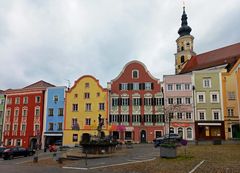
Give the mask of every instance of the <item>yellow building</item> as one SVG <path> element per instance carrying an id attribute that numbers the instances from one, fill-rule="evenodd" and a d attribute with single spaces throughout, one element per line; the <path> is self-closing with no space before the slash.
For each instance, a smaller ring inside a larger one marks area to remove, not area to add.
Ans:
<path id="1" fill-rule="evenodd" d="M 99 113 L 104 123 L 102 131 L 102 135 L 109 135 L 108 128 L 107 120 L 108 114 L 108 91 L 100 86 L 99 81 L 94 77 L 89 75 L 85 75 L 78 79 L 70 89 L 66 91 L 65 112 L 64 130 L 63 145 L 73 146 L 79 143 L 82 139 L 87 138 L 90 136 L 97 136 L 98 134 L 97 128 L 99 120 Z"/>
<path id="2" fill-rule="evenodd" d="M 223 97 L 224 119 L 225 121 L 225 133 L 226 139 L 240 138 L 240 57 L 237 62 L 234 65 L 229 72 L 222 73 Z"/>

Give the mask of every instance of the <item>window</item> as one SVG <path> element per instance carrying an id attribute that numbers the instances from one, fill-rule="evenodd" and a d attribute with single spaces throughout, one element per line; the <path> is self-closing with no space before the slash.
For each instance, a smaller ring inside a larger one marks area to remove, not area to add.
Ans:
<path id="1" fill-rule="evenodd" d="M 211 98 L 211 102 L 214 103 L 219 103 L 219 96 L 218 92 L 210 92 Z"/>
<path id="2" fill-rule="evenodd" d="M 173 104 L 173 98 L 168 98 L 168 104 Z"/>
<path id="3" fill-rule="evenodd" d="M 18 128 L 17 124 L 14 124 L 13 129 L 13 131 L 17 131 L 17 126 Z"/>
<path id="4" fill-rule="evenodd" d="M 205 93 L 203 92 L 198 92 L 197 95 L 197 102 L 200 103 L 205 103 Z"/>
<path id="5" fill-rule="evenodd" d="M 52 131 L 53 130 L 53 126 L 54 124 L 53 123 L 49 123 L 48 128 L 49 131 Z"/>
<path id="6" fill-rule="evenodd" d="M 185 84 L 185 90 L 190 90 L 190 84 Z"/>
<path id="7" fill-rule="evenodd" d="M 183 119 L 183 117 L 182 112 L 178 112 L 177 115 L 177 119 Z"/>
<path id="8" fill-rule="evenodd" d="M 8 98 L 7 100 L 7 104 L 12 104 L 12 98 Z"/>
<path id="9" fill-rule="evenodd" d="M 21 139 L 17 139 L 16 142 L 16 146 L 21 146 Z"/>
<path id="10" fill-rule="evenodd" d="M 40 116 L 40 109 L 41 108 L 37 107 L 35 109 L 35 116 Z"/>
<path id="11" fill-rule="evenodd" d="M 129 122 L 129 115 L 125 115 L 127 114 L 123 115 L 120 115 L 120 121 L 123 122 Z"/>
<path id="12" fill-rule="evenodd" d="M 110 115 L 110 122 L 118 122 L 118 115 Z"/>
<path id="13" fill-rule="evenodd" d="M 199 120 L 205 120 L 205 111 L 203 110 L 198 110 L 198 114 Z"/>
<path id="14" fill-rule="evenodd" d="M 62 129 L 62 127 L 63 123 L 61 122 L 59 122 L 58 125 L 58 131 L 61 131 Z"/>
<path id="15" fill-rule="evenodd" d="M 27 116 L 27 114 L 28 110 L 25 108 L 23 108 L 22 112 L 22 116 Z"/>
<path id="16" fill-rule="evenodd" d="M 26 131 L 26 124 L 22 124 L 21 129 L 21 131 Z"/>
<path id="17" fill-rule="evenodd" d="M 170 129 L 169 133 L 174 133 L 174 129 L 175 128 L 171 127 L 170 127 L 169 131 Z"/>
<path id="18" fill-rule="evenodd" d="M 133 90 L 139 90 L 139 83 L 133 83 Z"/>
<path id="19" fill-rule="evenodd" d="M 145 85 L 145 90 L 151 90 L 152 88 L 152 84 L 150 82 L 146 82 Z"/>
<path id="20" fill-rule="evenodd" d="M 135 122 L 141 122 L 141 115 L 132 115 L 132 121 Z"/>
<path id="21" fill-rule="evenodd" d="M 105 104 L 103 103 L 99 103 L 99 110 L 105 110 Z"/>
<path id="22" fill-rule="evenodd" d="M 14 116 L 19 116 L 19 109 L 15 109 L 14 114 Z"/>
<path id="23" fill-rule="evenodd" d="M 74 112 L 78 111 L 78 104 L 73 104 L 72 107 L 72 111 L 74 111 Z"/>
<path id="24" fill-rule="evenodd" d="M 11 114 L 11 109 L 8 108 L 7 112 L 7 116 L 10 116 Z"/>
<path id="25" fill-rule="evenodd" d="M 85 88 L 89 88 L 90 86 L 90 84 L 89 83 L 85 83 Z"/>
<path id="26" fill-rule="evenodd" d="M 118 106 L 118 98 L 112 98 L 112 106 Z"/>
<path id="27" fill-rule="evenodd" d="M 183 137 L 183 128 L 181 127 L 179 128 L 178 129 L 178 134 Z"/>
<path id="28" fill-rule="evenodd" d="M 58 102 L 59 100 L 59 98 L 56 94 L 53 98 L 54 102 Z"/>
<path id="29" fill-rule="evenodd" d="M 235 94 L 236 93 L 232 91 L 227 93 L 228 96 L 228 100 L 235 100 L 236 99 Z"/>
<path id="30" fill-rule="evenodd" d="M 35 124 L 35 131 L 39 131 L 40 130 L 40 126 L 37 124 Z"/>
<path id="31" fill-rule="evenodd" d="M 4 103 L 4 99 L 0 99 L 0 104 L 3 105 Z"/>
<path id="32" fill-rule="evenodd" d="M 28 104 L 28 97 L 23 97 L 23 104 Z"/>
<path id="33" fill-rule="evenodd" d="M 40 103 L 40 96 L 36 96 L 35 99 L 35 103 Z"/>
<path id="34" fill-rule="evenodd" d="M 139 71 L 137 70 L 133 70 L 132 73 L 132 78 L 134 79 L 138 79 L 139 77 Z"/>
<path id="35" fill-rule="evenodd" d="M 58 108 L 58 116 L 63 116 L 63 108 Z"/>
<path id="36" fill-rule="evenodd" d="M 149 106 L 153 105 L 152 104 L 152 98 L 144 98 L 144 105 Z"/>
<path id="37" fill-rule="evenodd" d="M 187 139 L 192 139 L 192 129 L 191 128 L 187 128 Z"/>
<path id="38" fill-rule="evenodd" d="M 174 118 L 174 113 L 173 112 L 169 112 L 168 118 L 170 118 L 170 120 Z"/>
<path id="39" fill-rule="evenodd" d="M 89 99 L 90 97 L 90 93 L 84 93 L 84 97 L 85 99 Z"/>
<path id="40" fill-rule="evenodd" d="M 173 85 L 172 84 L 168 84 L 167 87 L 167 89 L 168 91 L 172 91 L 173 89 Z"/>
<path id="41" fill-rule="evenodd" d="M 220 110 L 212 110 L 212 114 L 213 120 L 220 120 Z"/>
<path id="42" fill-rule="evenodd" d="M 204 78 L 203 81 L 203 88 L 211 88 L 211 78 Z"/>
<path id="43" fill-rule="evenodd" d="M 156 115 L 156 122 L 159 123 L 164 123 L 165 122 L 165 118 L 163 114 L 159 114 L 161 115 Z"/>
<path id="44" fill-rule="evenodd" d="M 100 97 L 100 92 L 97 92 L 96 95 L 98 97 Z"/>
<path id="45" fill-rule="evenodd" d="M 78 94 L 74 94 L 74 98 L 78 98 Z"/>
<path id="46" fill-rule="evenodd" d="M 185 104 L 191 104 L 191 98 L 190 97 L 186 97 L 185 100 Z"/>
<path id="47" fill-rule="evenodd" d="M 164 105 L 164 103 L 162 102 L 164 102 L 163 98 L 155 98 L 155 103 L 156 101 L 155 105 L 159 106 L 160 105 Z"/>
<path id="48" fill-rule="evenodd" d="M 20 99 L 21 98 L 17 97 L 15 99 L 15 104 L 20 104 Z"/>
<path id="49" fill-rule="evenodd" d="M 129 104 L 129 98 L 122 98 L 122 106 L 128 106 Z"/>
<path id="50" fill-rule="evenodd" d="M 181 84 L 176 84 L 176 90 L 181 90 Z"/>
<path id="51" fill-rule="evenodd" d="M 85 121 L 85 125 L 91 125 L 91 119 L 90 118 L 86 118 Z"/>
<path id="52" fill-rule="evenodd" d="M 152 123 L 152 115 L 144 115 L 144 122 L 151 123 Z"/>
<path id="53" fill-rule="evenodd" d="M 227 108 L 228 116 L 232 117 L 233 115 L 234 117 L 234 109 L 232 108 Z"/>
<path id="54" fill-rule="evenodd" d="M 186 119 L 192 119 L 192 113 L 190 112 L 186 112 Z"/>
<path id="55" fill-rule="evenodd" d="M 182 104 L 182 98 L 177 98 L 177 104 Z"/>
<path id="56" fill-rule="evenodd" d="M 132 132 L 130 131 L 125 131 L 125 140 L 131 140 L 132 138 Z"/>
<path id="57" fill-rule="evenodd" d="M 182 54 L 181 59 L 181 63 L 184 63 L 185 62 L 185 58 Z"/>
<path id="58" fill-rule="evenodd" d="M 91 104 L 90 103 L 86 103 L 85 107 L 85 111 L 91 111 Z"/>
<path id="59" fill-rule="evenodd" d="M 53 116 L 53 108 L 49 108 L 48 111 L 48 116 Z"/>
<path id="60" fill-rule="evenodd" d="M 132 102 L 133 100 L 133 105 L 135 106 L 139 106 L 140 104 L 140 98 L 133 98 Z"/>
<path id="61" fill-rule="evenodd" d="M 128 84 L 126 83 L 122 83 L 121 86 L 121 90 L 128 90 Z"/>
<path id="62" fill-rule="evenodd" d="M 78 134 L 73 134 L 73 138 L 72 141 L 74 142 L 78 142 Z"/>

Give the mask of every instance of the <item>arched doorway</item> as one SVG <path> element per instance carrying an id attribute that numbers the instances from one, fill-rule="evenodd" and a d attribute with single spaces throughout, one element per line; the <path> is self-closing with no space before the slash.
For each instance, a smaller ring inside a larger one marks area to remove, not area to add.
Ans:
<path id="1" fill-rule="evenodd" d="M 30 141 L 30 148 L 33 149 L 37 149 L 37 139 L 36 138 L 32 138 Z"/>
<path id="2" fill-rule="evenodd" d="M 142 130 L 140 134 L 141 139 L 141 143 L 146 143 L 146 131 L 144 130 Z"/>

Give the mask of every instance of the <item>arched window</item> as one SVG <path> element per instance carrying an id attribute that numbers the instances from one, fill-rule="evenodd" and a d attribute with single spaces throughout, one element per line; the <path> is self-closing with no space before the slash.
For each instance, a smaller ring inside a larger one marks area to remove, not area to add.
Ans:
<path id="1" fill-rule="evenodd" d="M 181 63 L 184 63 L 185 62 L 185 58 L 182 54 L 181 59 Z"/>
<path id="2" fill-rule="evenodd" d="M 132 78 L 135 79 L 139 78 L 139 71 L 137 70 L 133 70 L 132 73 Z"/>
<path id="3" fill-rule="evenodd" d="M 184 47 L 182 45 L 181 50 L 182 51 L 184 51 Z"/>
<path id="4" fill-rule="evenodd" d="M 191 128 L 187 128 L 187 139 L 192 139 L 192 129 Z"/>
<path id="5" fill-rule="evenodd" d="M 183 128 L 181 127 L 179 128 L 178 129 L 178 134 L 183 137 Z"/>

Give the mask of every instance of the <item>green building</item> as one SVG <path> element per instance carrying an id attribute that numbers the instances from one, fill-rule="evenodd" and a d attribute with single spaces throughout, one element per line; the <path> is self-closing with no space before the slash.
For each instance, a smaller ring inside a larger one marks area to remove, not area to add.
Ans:
<path id="1" fill-rule="evenodd" d="M 209 69 L 207 70 L 193 71 L 192 74 L 193 79 L 195 103 L 194 102 L 195 108 L 195 124 L 196 136 L 196 140 L 202 140 L 221 139 L 225 139 L 224 126 L 223 105 L 222 97 L 221 92 L 222 94 L 221 74 L 221 70 L 213 69 L 215 70 Z"/>

